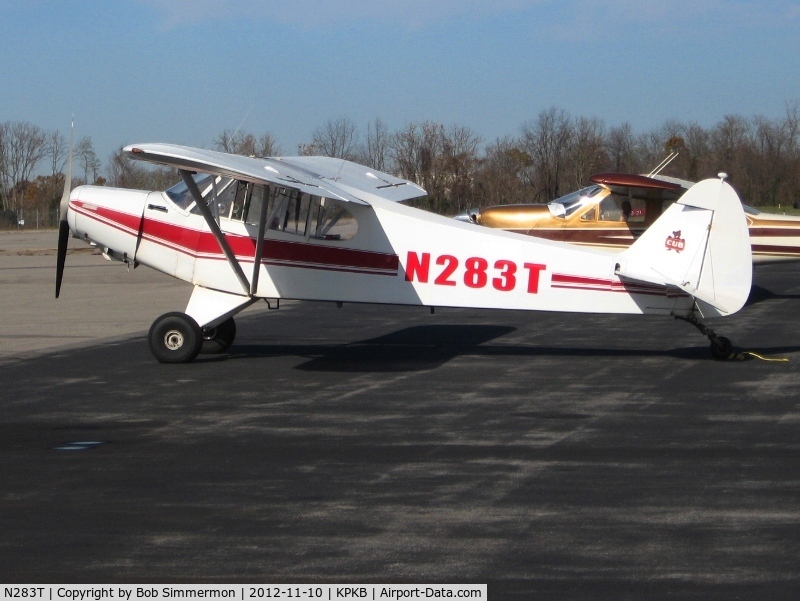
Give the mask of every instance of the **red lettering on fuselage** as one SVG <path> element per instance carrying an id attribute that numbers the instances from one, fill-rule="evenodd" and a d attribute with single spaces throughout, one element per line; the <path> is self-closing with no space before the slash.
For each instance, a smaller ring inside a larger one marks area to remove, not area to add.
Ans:
<path id="1" fill-rule="evenodd" d="M 525 263 L 524 268 L 528 269 L 529 273 L 528 282 L 528 287 L 527 291 L 532 294 L 538 293 L 539 280 L 541 272 L 546 269 L 546 265 L 540 264 Z"/>
<path id="2" fill-rule="evenodd" d="M 434 277 L 433 284 L 441 286 L 456 286 L 460 283 L 468 288 L 481 289 L 490 284 L 496 290 L 503 292 L 514 291 L 518 282 L 517 273 L 520 267 L 513 261 L 503 259 L 495 261 L 491 268 L 489 261 L 481 257 L 469 257 L 463 263 L 463 273 L 456 274 L 461 264 L 457 257 L 450 255 L 439 255 L 434 264 L 442 269 Z M 411 282 L 428 283 L 431 269 L 431 253 L 417 253 L 409 250 L 405 270 L 405 280 Z M 547 269 L 545 264 L 523 263 L 522 268 L 528 272 L 526 291 L 531 294 L 538 294 L 541 273 Z"/>
<path id="3" fill-rule="evenodd" d="M 452 286 L 456 286 L 456 281 L 451 279 L 452 274 L 454 273 L 458 266 L 458 260 L 456 257 L 449 255 L 442 255 L 437 258 L 436 264 L 444 267 L 441 273 L 436 278 L 434 282 L 437 285 Z"/>
<path id="4" fill-rule="evenodd" d="M 409 251 L 405 270 L 406 274 L 405 277 L 406 281 L 415 281 L 415 277 L 420 283 L 427 283 L 428 281 L 430 265 L 430 253 L 422 253 L 421 257 L 412 251 Z"/>

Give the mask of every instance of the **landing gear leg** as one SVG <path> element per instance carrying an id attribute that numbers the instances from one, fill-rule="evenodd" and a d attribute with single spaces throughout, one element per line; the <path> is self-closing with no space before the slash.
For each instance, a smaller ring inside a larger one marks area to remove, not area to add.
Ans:
<path id="1" fill-rule="evenodd" d="M 721 360 L 729 359 L 732 354 L 733 347 L 731 342 L 727 337 L 719 336 L 712 330 L 702 323 L 693 313 L 687 317 L 679 316 L 674 316 L 676 319 L 687 322 L 697 328 L 703 335 L 707 336 L 710 342 L 710 351 L 714 359 Z"/>
<path id="2" fill-rule="evenodd" d="M 223 353 L 230 347 L 234 340 L 236 335 L 236 327 L 234 319 L 232 317 L 213 327 L 202 327 L 203 340 L 200 354 L 210 354 Z"/>

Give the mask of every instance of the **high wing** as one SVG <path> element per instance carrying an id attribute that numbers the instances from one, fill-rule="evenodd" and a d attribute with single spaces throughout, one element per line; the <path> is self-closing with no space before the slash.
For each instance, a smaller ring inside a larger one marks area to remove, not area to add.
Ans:
<path id="1" fill-rule="evenodd" d="M 589 179 L 592 183 L 602 184 L 612 188 L 621 188 L 625 189 L 630 188 L 657 189 L 676 191 L 684 191 L 694 183 L 692 182 L 685 182 L 671 178 L 667 178 L 659 176 L 658 178 L 635 174 L 616 172 L 611 172 L 607 173 L 601 173 L 592 175 Z"/>
<path id="2" fill-rule="evenodd" d="M 608 187 L 613 192 L 625 196 L 632 194 L 642 199 L 675 200 L 685 193 L 695 183 L 661 176 L 653 177 L 642 175 L 614 172 L 594 174 L 589 178 L 590 182 Z"/>
<path id="3" fill-rule="evenodd" d="M 129 145 L 122 150 L 132 158 L 177 168 L 185 184 L 241 286 L 243 292 L 251 298 L 255 295 L 258 284 L 261 259 L 267 224 L 267 195 L 262 197 L 260 211 L 261 216 L 256 241 L 257 253 L 254 260 L 252 279 L 248 279 L 218 222 L 191 176 L 192 173 L 199 172 L 260 184 L 265 184 L 294 189 L 306 194 L 367 206 L 376 199 L 393 202 L 398 202 L 426 195 L 426 191 L 414 183 L 340 159 L 322 157 L 255 158 L 177 145 L 155 143 Z"/>
<path id="4" fill-rule="evenodd" d="M 427 195 L 425 190 L 412 182 L 341 159 L 325 157 L 306 157 L 255 158 L 178 145 L 149 143 L 129 145 L 123 149 L 125 154 L 133 158 L 172 167 L 186 171 L 196 171 L 259 183 L 265 183 L 293 188 L 305 193 L 363 205 L 370 204 L 370 199 L 376 197 L 396 203 Z"/>

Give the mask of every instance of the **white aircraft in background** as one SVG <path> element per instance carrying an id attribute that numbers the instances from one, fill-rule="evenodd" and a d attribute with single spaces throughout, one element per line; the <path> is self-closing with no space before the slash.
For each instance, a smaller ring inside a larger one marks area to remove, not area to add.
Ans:
<path id="1" fill-rule="evenodd" d="M 732 342 L 708 329 L 702 319 L 736 313 L 748 298 L 753 273 L 747 223 L 737 194 L 722 178 L 699 182 L 670 207 L 627 250 L 616 254 L 463 223 L 401 204 L 427 193 L 413 183 L 345 160 L 322 157 L 252 158 L 169 144 L 134 144 L 123 149 L 129 157 L 179 169 L 183 182 L 165 191 L 140 191 L 81 185 L 71 192 L 69 175 L 61 205 L 56 287 L 59 296 L 69 233 L 99 247 L 106 256 L 136 266 L 145 265 L 191 283 L 195 288 L 184 312 L 171 312 L 156 318 L 147 337 L 156 360 L 172 364 L 192 361 L 201 352 L 224 352 L 235 339 L 234 315 L 261 299 L 286 299 L 383 304 L 596 313 L 661 314 L 690 322 L 709 338 L 714 358 L 730 357 Z"/>

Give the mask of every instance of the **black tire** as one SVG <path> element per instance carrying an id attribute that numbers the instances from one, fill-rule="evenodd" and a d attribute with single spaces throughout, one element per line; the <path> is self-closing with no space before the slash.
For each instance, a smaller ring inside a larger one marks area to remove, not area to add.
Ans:
<path id="1" fill-rule="evenodd" d="M 236 332 L 235 320 L 231 317 L 214 327 L 206 327 L 202 328 L 202 332 L 203 340 L 200 353 L 205 354 L 216 354 L 225 352 L 235 340 Z"/>
<path id="2" fill-rule="evenodd" d="M 721 360 L 729 359 L 731 357 L 733 348 L 731 341 L 727 337 L 721 336 L 711 341 L 710 350 L 714 359 Z"/>
<path id="3" fill-rule="evenodd" d="M 157 360 L 162 363 L 187 363 L 193 361 L 200 351 L 203 341 L 202 331 L 193 318 L 183 313 L 177 312 L 171 312 L 161 316 L 155 320 L 149 331 L 148 340 L 151 351 Z"/>

